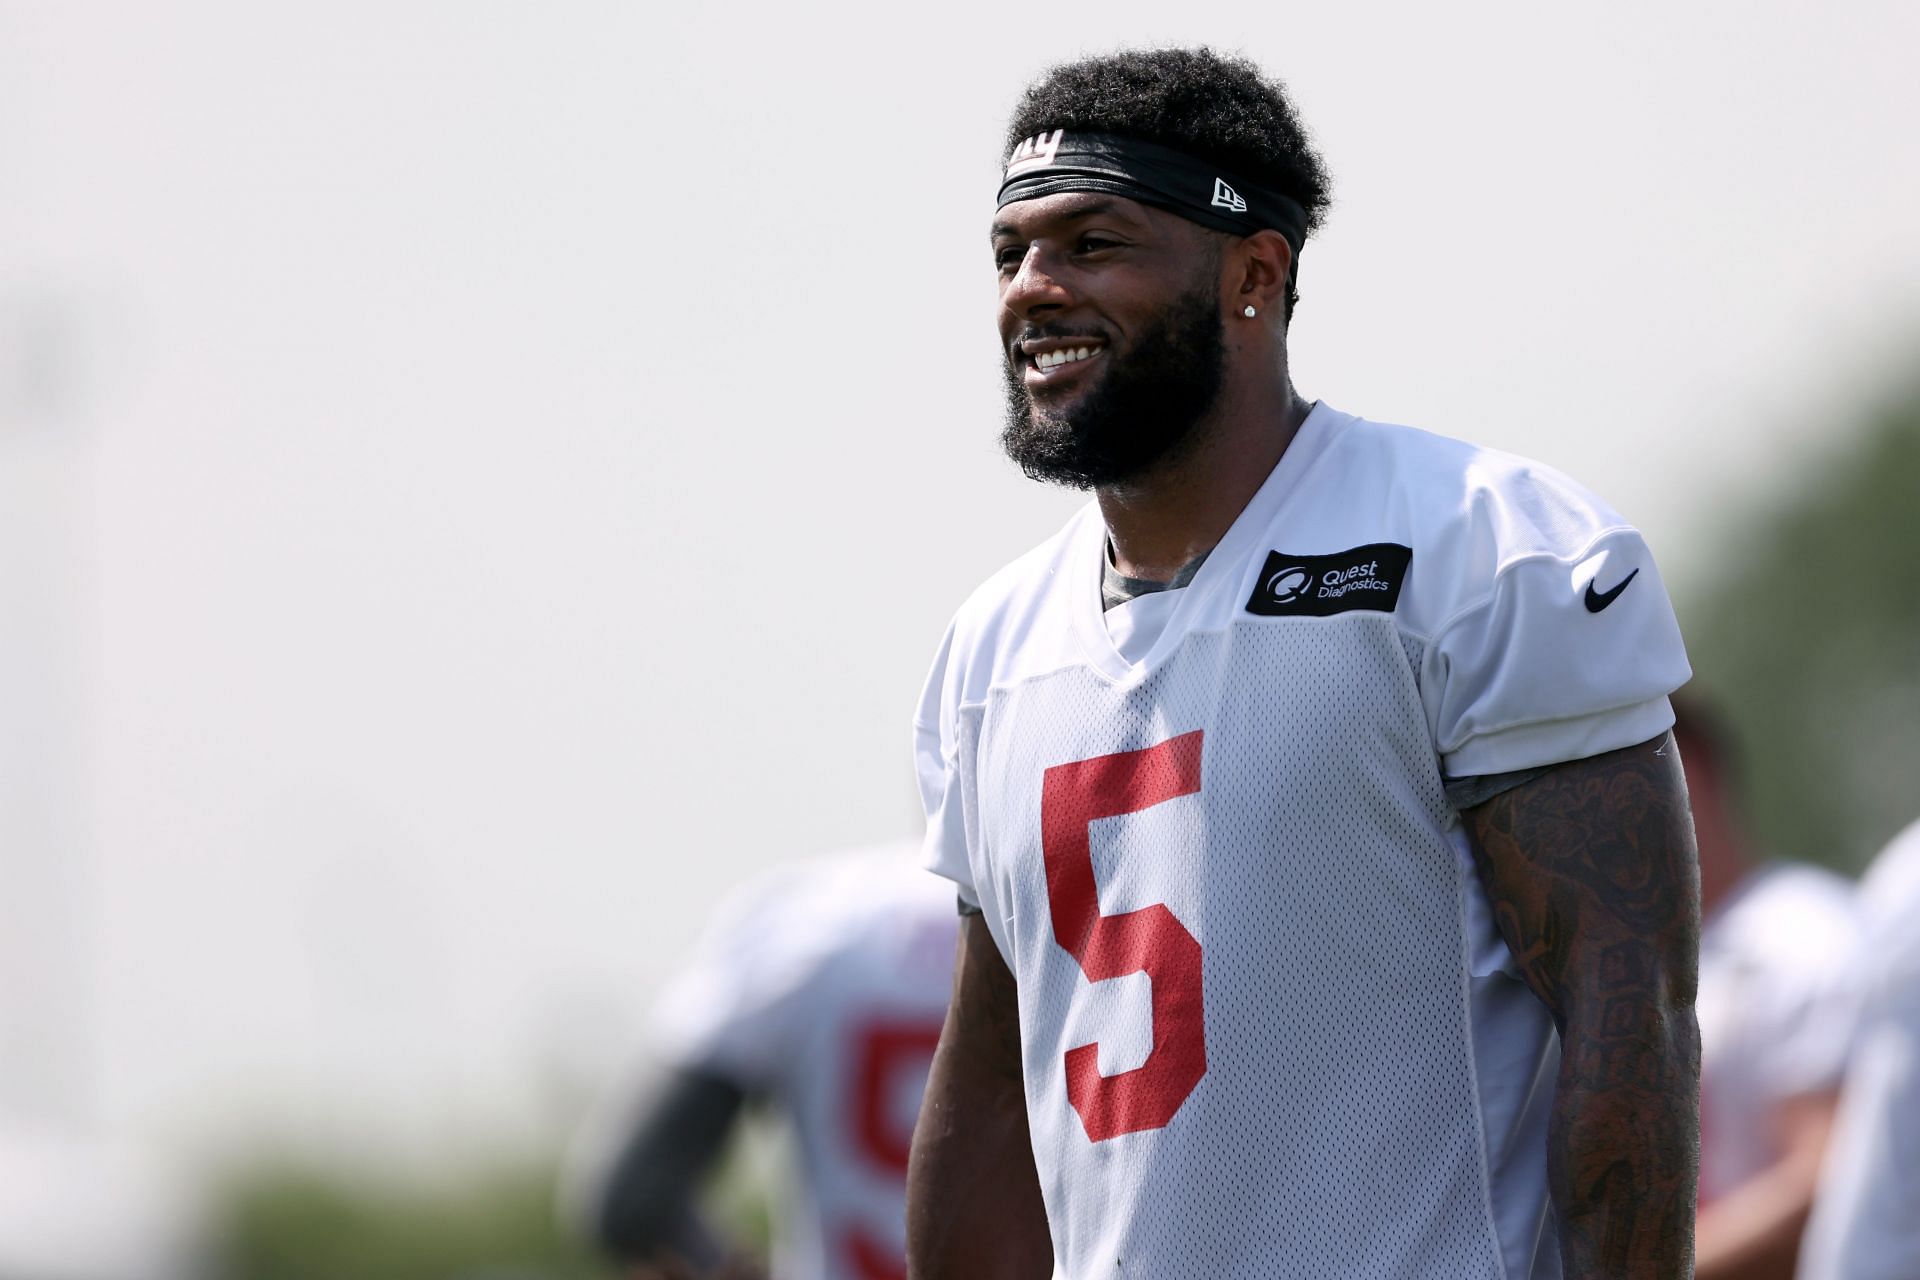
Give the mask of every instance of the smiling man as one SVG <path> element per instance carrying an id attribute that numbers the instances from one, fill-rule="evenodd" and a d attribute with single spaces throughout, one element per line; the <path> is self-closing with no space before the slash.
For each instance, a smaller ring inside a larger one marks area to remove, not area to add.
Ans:
<path id="1" fill-rule="evenodd" d="M 1572 481 L 1525 460 L 1309 403 L 1292 389 L 1286 346 L 1302 249 L 1329 203 L 1325 173 L 1281 88 L 1249 63 L 1199 49 L 1124 53 L 1055 68 L 1017 108 L 992 233 L 1008 379 L 1007 451 L 1033 477 L 1094 492 L 1062 532 L 988 581 L 959 611 L 937 655 L 915 727 L 932 868 L 958 884 L 963 919 L 954 994 L 913 1148 L 908 1257 L 915 1277 L 1681 1277 L 1690 1272 L 1697 1133 L 1697 870 L 1667 695 L 1690 674 L 1659 574 L 1638 532 Z"/>

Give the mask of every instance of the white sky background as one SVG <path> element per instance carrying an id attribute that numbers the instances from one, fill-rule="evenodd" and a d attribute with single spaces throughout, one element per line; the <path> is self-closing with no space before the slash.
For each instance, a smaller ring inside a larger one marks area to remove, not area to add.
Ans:
<path id="1" fill-rule="evenodd" d="M 1244 49 L 1289 81 L 1335 172 L 1337 208 L 1303 258 L 1294 376 L 1308 396 L 1540 456 L 1584 479 L 1644 525 L 1680 586 L 1712 570 L 1714 514 L 1827 451 L 1920 330 L 1919 10 L 1909 3 L 1542 6 L 1104 4 L 1095 10 L 980 6 L 943 17 L 892 6 L 405 5 L 47 4 L 0 6 L 0 881 L 0 1114 L 132 1135 L 227 1135 L 260 1122 L 376 1147 L 540 1120 L 556 1068 L 604 1066 L 725 887 L 776 859 L 909 830 L 908 712 L 950 610 L 983 575 L 1052 530 L 1079 499 L 1032 485 L 998 457 L 999 391 L 987 233 L 1002 121 L 1021 86 L 1047 62 L 1124 43 L 1203 40 Z"/>

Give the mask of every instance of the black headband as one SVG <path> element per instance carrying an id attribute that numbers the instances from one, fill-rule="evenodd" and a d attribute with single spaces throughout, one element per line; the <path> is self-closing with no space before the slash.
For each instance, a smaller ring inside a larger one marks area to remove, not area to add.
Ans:
<path id="1" fill-rule="evenodd" d="M 1292 247 L 1295 273 L 1307 226 L 1307 211 L 1290 197 L 1250 182 L 1179 150 L 1144 140 L 1108 134 L 1071 133 L 1060 128 L 1023 141 L 1009 156 L 996 206 L 1067 192 L 1102 192 L 1121 195 L 1166 210 L 1212 229 L 1243 236 L 1264 228 L 1278 231 Z"/>

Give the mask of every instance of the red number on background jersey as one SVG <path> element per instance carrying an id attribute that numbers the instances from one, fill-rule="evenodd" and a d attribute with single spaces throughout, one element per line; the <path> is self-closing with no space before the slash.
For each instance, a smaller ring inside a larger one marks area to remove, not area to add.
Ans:
<path id="1" fill-rule="evenodd" d="M 923 1088 L 942 1027 L 938 1020 L 877 1020 L 862 1025 L 854 1034 L 853 1070 L 847 1114 L 852 1120 L 856 1148 L 874 1170 L 904 1186 L 912 1134 L 912 1119 L 899 1114 L 899 1102 L 906 1088 Z M 905 1280 L 906 1271 L 898 1224 L 892 1233 L 875 1233 L 850 1222 L 839 1230 L 839 1251 L 850 1275 L 860 1280 Z"/>
<path id="2" fill-rule="evenodd" d="M 912 1118 L 907 1118 L 903 1128 L 895 1105 L 903 1086 L 923 1088 L 941 1031 L 941 1023 L 929 1020 L 872 1021 L 857 1032 L 852 1115 L 861 1152 L 881 1170 L 905 1179 L 912 1134 Z"/>
<path id="3" fill-rule="evenodd" d="M 843 1255 L 855 1280 L 906 1280 L 907 1270 L 901 1250 L 890 1250 L 879 1245 L 870 1237 L 856 1230 L 847 1234 L 843 1241 Z"/>
<path id="4" fill-rule="evenodd" d="M 1138 811 L 1200 790 L 1203 731 L 1196 730 L 1142 750 L 1117 753 L 1048 768 L 1043 779 L 1042 842 L 1054 935 L 1092 983 L 1144 971 L 1151 981 L 1153 1045 L 1144 1065 L 1108 1078 L 1099 1074 L 1097 1044 L 1077 1046 L 1064 1055 L 1069 1099 L 1092 1142 L 1166 1126 L 1206 1073 L 1201 946 L 1181 922 L 1163 903 L 1109 916 L 1100 914 L 1091 853 L 1089 823 Z"/>

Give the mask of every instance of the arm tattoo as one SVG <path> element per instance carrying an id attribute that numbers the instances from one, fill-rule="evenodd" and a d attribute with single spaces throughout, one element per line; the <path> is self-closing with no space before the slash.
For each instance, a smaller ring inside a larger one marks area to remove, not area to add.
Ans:
<path id="1" fill-rule="evenodd" d="M 1463 814 L 1479 875 L 1498 925 L 1527 984 L 1548 1008 L 1560 1032 L 1563 1055 L 1549 1137 L 1549 1173 L 1567 1278 L 1690 1276 L 1698 1151 L 1698 1035 L 1693 1015 L 1699 928 L 1698 883 L 1691 818 L 1675 746 L 1665 735 L 1649 743 L 1560 766 Z"/>

